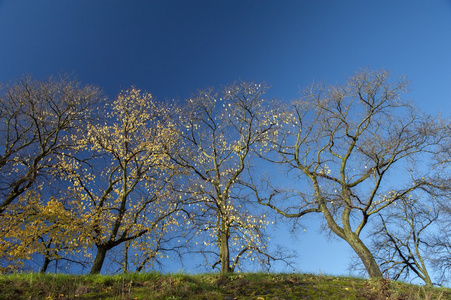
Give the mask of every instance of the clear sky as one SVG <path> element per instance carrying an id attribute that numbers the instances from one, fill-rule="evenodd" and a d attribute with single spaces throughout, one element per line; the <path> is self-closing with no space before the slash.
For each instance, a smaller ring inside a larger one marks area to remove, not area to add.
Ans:
<path id="1" fill-rule="evenodd" d="M 408 96 L 421 108 L 431 113 L 442 112 L 447 118 L 451 107 L 451 0 L 364 0 L 314 0 L 271 1 L 267 0 L 101 0 L 0 0 L 0 81 L 9 81 L 27 73 L 39 78 L 62 73 L 73 73 L 84 83 L 99 85 L 111 99 L 121 90 L 133 85 L 152 94 L 158 99 L 185 99 L 197 90 L 205 87 L 226 85 L 238 79 L 268 82 L 272 86 L 269 95 L 289 101 L 299 96 L 299 89 L 317 81 L 333 84 L 342 82 L 356 71 L 364 67 L 389 69 L 394 76 L 407 75 L 411 82 L 411 91 Z M 297 249 L 299 256 L 298 271 L 341 275 L 346 274 L 351 252 L 345 244 L 336 240 L 328 241 L 315 224 L 309 224 L 306 233 L 298 235 L 295 242 L 283 227 L 279 227 L 276 241 Z"/>

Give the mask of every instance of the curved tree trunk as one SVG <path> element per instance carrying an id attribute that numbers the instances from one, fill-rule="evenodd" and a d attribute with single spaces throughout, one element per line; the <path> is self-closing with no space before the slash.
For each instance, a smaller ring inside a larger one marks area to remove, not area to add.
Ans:
<path id="1" fill-rule="evenodd" d="M 363 263 L 368 274 L 369 278 L 382 278 L 383 275 L 374 257 L 370 251 L 356 234 L 352 232 L 352 233 L 346 235 L 345 240 L 353 249 L 357 254 Z"/>
<path id="2" fill-rule="evenodd" d="M 344 223 L 348 226 L 344 226 L 344 228 L 339 227 L 328 210 L 323 208 L 322 212 L 326 219 L 328 227 L 339 237 L 348 243 L 353 249 L 360 259 L 364 265 L 369 277 L 372 278 L 382 278 L 383 275 L 373 255 L 369 249 L 365 245 L 358 235 L 352 231 L 350 224 L 345 220 L 349 220 L 349 214 L 345 214 Z"/>
<path id="3" fill-rule="evenodd" d="M 324 204 L 322 203 L 322 212 L 326 220 L 328 227 L 339 237 L 346 241 L 353 249 L 360 259 L 364 265 L 369 277 L 372 278 L 381 278 L 384 276 L 380 270 L 379 266 L 370 250 L 366 246 L 360 238 L 358 234 L 354 232 L 351 228 L 350 219 L 351 212 L 350 205 L 346 206 L 342 214 L 342 219 L 343 227 L 340 227 L 334 220 L 333 216 Z M 314 179 L 314 184 L 317 198 L 322 199 L 318 182 Z M 352 200 L 344 198 L 347 200 L 346 203 L 350 204 Z"/>

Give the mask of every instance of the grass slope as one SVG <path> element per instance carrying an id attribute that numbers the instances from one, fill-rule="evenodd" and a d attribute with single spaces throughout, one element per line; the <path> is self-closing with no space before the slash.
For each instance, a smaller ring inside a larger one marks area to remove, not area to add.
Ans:
<path id="1" fill-rule="evenodd" d="M 232 274 L 225 276 L 217 274 L 203 274 L 197 275 L 175 274 L 165 275 L 157 273 L 147 273 L 143 274 L 126 274 L 113 276 L 97 275 L 85 275 L 79 276 L 55 274 L 24 274 L 0 275 L 0 299 L 135 299 L 222 299 L 226 300 L 245 299 L 265 300 L 274 299 L 399 299 L 407 300 L 415 299 L 451 299 L 451 289 L 439 288 L 429 288 L 384 280 L 377 280 L 373 281 L 356 278 L 293 274 L 272 274 L 260 273 Z"/>

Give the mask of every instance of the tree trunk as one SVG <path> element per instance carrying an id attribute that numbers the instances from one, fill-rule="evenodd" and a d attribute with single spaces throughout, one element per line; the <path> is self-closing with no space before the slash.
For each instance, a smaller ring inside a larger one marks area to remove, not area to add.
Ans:
<path id="1" fill-rule="evenodd" d="M 372 254 L 357 235 L 353 232 L 347 235 L 345 239 L 357 254 L 363 263 L 368 274 L 370 278 L 374 279 L 375 278 L 381 278 L 384 276 L 380 270 L 379 266 L 374 258 Z"/>
<path id="2" fill-rule="evenodd" d="M 44 263 L 41 269 L 40 268 L 40 273 L 46 273 L 46 272 L 51 261 L 46 255 L 44 262 Z"/>
<path id="3" fill-rule="evenodd" d="M 91 269 L 90 274 L 99 274 L 103 265 L 106 255 L 107 251 L 108 251 L 107 247 L 97 245 L 97 251 L 94 262 Z"/>
<path id="4" fill-rule="evenodd" d="M 227 226 L 223 220 L 220 237 L 220 250 L 221 270 L 221 274 L 224 274 L 232 272 L 230 265 L 230 261 L 229 242 L 229 230 Z"/>
<path id="5" fill-rule="evenodd" d="M 124 252 L 124 256 L 123 269 L 123 273 L 127 273 L 128 271 L 128 253 L 130 245 L 130 241 L 128 241 L 125 243 Z"/>
<path id="6" fill-rule="evenodd" d="M 339 237 L 346 241 L 353 249 L 359 257 L 363 263 L 368 274 L 370 278 L 382 278 L 383 275 L 374 257 L 370 251 L 365 245 L 356 233 L 352 231 L 349 221 L 350 211 L 348 210 L 343 213 L 343 221 L 344 225 L 343 228 L 338 226 L 329 210 L 324 206 L 322 212 L 325 217 L 328 227 Z M 315 189 L 319 190 L 318 182 L 315 182 Z M 317 196 L 319 199 L 319 192 Z"/>
<path id="7" fill-rule="evenodd" d="M 431 279 L 427 273 L 427 271 L 423 279 L 426 285 L 426 286 L 431 287 L 433 287 L 433 284 Z"/>
<path id="8" fill-rule="evenodd" d="M 415 248 L 416 248 L 416 253 L 418 257 L 419 263 L 415 263 L 419 269 L 419 277 L 425 282 L 426 286 L 431 287 L 433 287 L 433 284 L 431 279 L 429 275 L 423 259 L 421 255 L 417 244 Z M 415 271 L 413 272 L 418 272 L 418 271 L 413 270 Z"/>
<path id="9" fill-rule="evenodd" d="M 149 260 L 150 260 L 150 256 L 149 256 L 145 259 L 144 259 L 136 269 L 135 272 L 137 273 L 141 272 L 144 267 Z"/>

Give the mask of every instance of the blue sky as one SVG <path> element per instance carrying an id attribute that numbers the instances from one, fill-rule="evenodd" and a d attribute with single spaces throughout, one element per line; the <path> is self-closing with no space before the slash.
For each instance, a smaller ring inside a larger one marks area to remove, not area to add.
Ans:
<path id="1" fill-rule="evenodd" d="M 407 95 L 421 108 L 431 113 L 442 112 L 446 118 L 451 107 L 451 1 L 356 0 L 279 1 L 257 0 L 155 0 L 151 1 L 83 0 L 76 1 L 52 0 L 0 0 L 0 81 L 9 81 L 28 73 L 40 78 L 61 73 L 72 73 L 85 83 L 99 85 L 111 99 L 121 90 L 134 85 L 153 94 L 157 99 L 185 99 L 197 90 L 205 87 L 225 85 L 239 79 L 244 80 L 265 81 L 271 85 L 270 96 L 290 100 L 299 96 L 299 89 L 317 81 L 333 84 L 342 82 L 357 70 L 365 67 L 390 69 L 394 76 L 407 75 L 411 82 L 411 92 Z M 328 241 L 314 223 L 293 241 L 286 228 L 279 226 L 277 242 L 295 247 L 299 255 L 298 271 L 315 273 L 346 274 L 351 252 L 344 243 L 334 240 Z"/>

